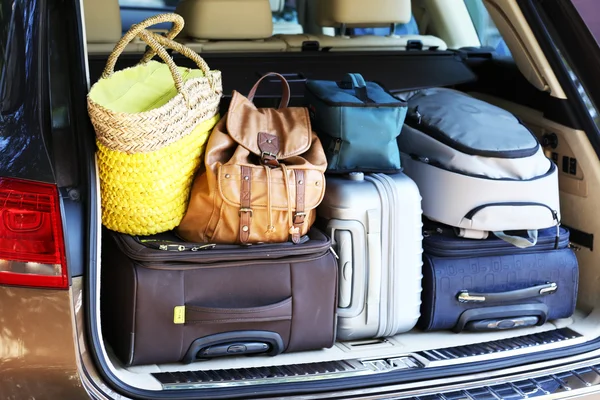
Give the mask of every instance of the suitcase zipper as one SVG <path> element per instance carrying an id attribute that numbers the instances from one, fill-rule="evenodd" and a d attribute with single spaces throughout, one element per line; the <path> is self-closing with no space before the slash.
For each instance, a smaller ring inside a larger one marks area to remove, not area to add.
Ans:
<path id="1" fill-rule="evenodd" d="M 147 247 L 158 250 L 165 251 L 173 251 L 177 252 L 186 251 L 191 251 L 193 252 L 203 250 L 209 250 L 214 248 L 217 244 L 193 245 L 178 243 L 161 241 L 145 240 L 138 239 L 139 242 Z"/>
<path id="2" fill-rule="evenodd" d="M 484 255 L 488 256 L 493 255 L 514 254 L 515 251 L 532 253 L 542 251 L 546 251 L 555 249 L 555 237 L 539 237 L 538 242 L 533 248 L 523 249 L 519 249 L 512 245 L 501 240 L 487 240 L 461 239 L 451 234 L 446 234 L 442 228 L 431 229 L 424 231 L 423 249 L 429 254 L 435 256 L 453 257 L 468 256 L 472 256 L 474 250 L 480 255 Z M 559 238 L 558 249 L 568 248 L 569 238 L 566 234 Z M 456 239 L 449 243 L 440 240 L 428 239 L 436 236 L 439 237 L 447 237 Z"/>
<path id="3" fill-rule="evenodd" d="M 187 242 L 173 242 L 164 240 L 142 239 L 135 237 L 134 238 L 137 242 L 149 248 L 162 251 L 171 251 L 175 252 L 190 251 L 194 252 L 202 250 L 211 250 L 216 248 L 221 249 L 225 249 L 226 247 L 233 248 L 247 248 L 254 245 L 218 245 L 213 243 L 203 244 Z M 308 242 L 309 238 L 306 234 L 300 240 L 298 244 L 302 244 Z"/>
<path id="4" fill-rule="evenodd" d="M 312 246 L 300 247 L 300 244 L 294 244 L 290 242 L 274 244 L 248 245 L 249 246 L 234 245 L 218 245 L 199 251 L 191 251 L 191 247 L 189 251 L 166 251 L 153 248 L 141 243 L 139 238 L 129 236 L 130 240 L 126 237 L 122 235 L 114 235 L 113 238 L 121 250 L 129 257 L 135 260 L 144 262 L 161 261 L 173 261 L 173 257 L 181 257 L 183 262 L 198 263 L 209 263 L 222 260 L 225 257 L 233 261 L 248 261 L 249 258 L 256 257 L 262 259 L 269 257 L 277 259 L 286 259 L 292 256 L 328 252 L 330 247 L 330 241 L 324 242 L 319 241 L 320 246 Z M 307 235 L 306 239 L 302 239 L 301 243 L 305 243 L 310 241 Z M 199 246 L 205 244 L 189 243 L 190 246 Z M 140 246 L 149 251 L 145 252 L 139 249 Z M 131 246 L 134 242 L 137 246 Z M 181 243 L 172 242 L 178 245 Z"/>
<path id="5" fill-rule="evenodd" d="M 386 176 L 382 174 L 372 174 L 364 177 L 373 183 L 381 198 L 381 230 L 382 240 L 381 244 L 382 248 L 381 252 L 382 258 L 380 263 L 379 286 L 380 287 L 379 316 L 377 335 L 379 337 L 388 335 L 389 328 L 391 323 L 390 318 L 391 311 L 394 307 L 393 300 L 393 291 L 389 289 L 393 284 L 392 277 L 394 260 L 392 252 L 394 247 L 392 246 L 394 237 L 393 232 L 393 224 L 389 222 L 393 220 L 394 206 L 391 204 L 390 193 L 384 180 L 381 176 Z M 387 268 L 387 281 L 384 285 L 383 268 Z M 388 247 L 384 246 L 383 242 L 384 235 L 387 235 Z M 384 263 L 383 252 L 387 250 L 387 263 Z M 385 210 L 388 210 L 388 217 L 385 216 Z M 383 229 L 385 223 L 387 226 L 387 230 Z"/>
<path id="6" fill-rule="evenodd" d="M 398 306 L 395 301 L 397 297 L 394 290 L 396 277 L 395 268 L 397 261 L 397 257 L 394 244 L 395 242 L 396 212 L 395 205 L 397 204 L 396 200 L 394 184 L 395 184 L 388 176 L 381 174 L 376 175 L 386 190 L 390 211 L 390 215 L 388 225 L 390 249 L 391 250 L 388 262 L 387 297 L 387 322 L 385 328 L 383 331 L 383 336 L 389 336 L 393 334 L 396 326 L 396 313 L 395 311 Z"/>
<path id="7" fill-rule="evenodd" d="M 155 270 L 178 270 L 183 271 L 199 269 L 214 268 L 220 268 L 233 267 L 275 264 L 291 264 L 297 262 L 310 262 L 321 259 L 329 254 L 333 257 L 333 255 L 329 250 L 316 254 L 311 257 L 301 257 L 293 256 L 285 259 L 285 261 L 275 258 L 271 259 L 265 258 L 265 259 L 245 261 L 241 264 L 239 260 L 232 260 L 228 262 L 220 262 L 212 264 L 196 264 L 177 262 L 171 262 L 167 263 L 154 261 L 150 262 L 142 262 L 138 260 L 134 260 L 134 264 L 140 267 Z"/>

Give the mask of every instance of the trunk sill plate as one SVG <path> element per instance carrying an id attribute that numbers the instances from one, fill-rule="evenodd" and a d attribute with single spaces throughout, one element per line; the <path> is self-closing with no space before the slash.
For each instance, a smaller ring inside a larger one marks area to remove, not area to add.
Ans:
<path id="1" fill-rule="evenodd" d="M 427 350 L 385 359 L 355 359 L 304 364 L 203 371 L 187 371 L 151 373 L 160 382 L 164 390 L 200 389 L 316 381 L 377 374 L 395 371 L 439 367 L 514 356 L 532 352 L 548 351 L 565 346 L 577 345 L 584 342 L 584 336 L 568 328 L 562 328 L 556 330 L 482 343 L 448 348 Z"/>

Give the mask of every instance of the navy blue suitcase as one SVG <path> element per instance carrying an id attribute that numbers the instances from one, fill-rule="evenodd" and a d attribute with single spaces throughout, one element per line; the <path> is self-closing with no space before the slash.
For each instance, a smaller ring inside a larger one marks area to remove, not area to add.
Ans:
<path id="1" fill-rule="evenodd" d="M 518 248 L 493 236 L 483 240 L 458 238 L 450 227 L 425 221 L 423 244 L 423 287 L 421 317 L 417 325 L 421 330 L 436 330 L 451 329 L 457 332 L 465 330 L 478 331 L 516 328 L 543 324 L 547 321 L 571 316 L 575 309 L 578 286 L 578 264 L 575 254 L 569 247 L 569 231 L 564 227 L 539 230 L 537 245 L 527 248 Z"/>

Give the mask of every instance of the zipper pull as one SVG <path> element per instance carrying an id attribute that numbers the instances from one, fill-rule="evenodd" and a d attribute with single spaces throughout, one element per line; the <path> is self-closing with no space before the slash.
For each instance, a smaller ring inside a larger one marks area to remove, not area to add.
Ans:
<path id="1" fill-rule="evenodd" d="M 202 250 L 209 250 L 214 248 L 217 244 L 195 245 L 190 247 L 182 244 L 157 243 L 151 241 L 142 241 L 146 246 L 155 249 L 163 251 L 169 251 L 182 252 L 188 250 L 194 252 Z"/>
<path id="2" fill-rule="evenodd" d="M 183 245 L 167 244 L 159 244 L 158 247 L 159 250 L 166 251 L 177 251 L 179 252 L 187 250 L 185 249 L 187 248 Z"/>
<path id="3" fill-rule="evenodd" d="M 415 113 L 418 119 L 418 124 L 420 125 L 422 121 L 422 116 L 419 111 L 419 109 L 418 111 L 419 106 L 416 106 L 415 109 Z"/>
<path id="4" fill-rule="evenodd" d="M 339 260 L 339 257 L 333 248 L 334 247 L 330 247 L 330 250 L 336 259 Z"/>
<path id="5" fill-rule="evenodd" d="M 427 238 L 428 237 L 438 234 L 443 234 L 443 229 L 439 227 L 434 230 L 427 230 L 423 231 L 423 237 Z"/>
<path id="6" fill-rule="evenodd" d="M 341 148 L 342 139 L 338 138 L 336 138 L 334 144 L 333 153 L 335 154 L 339 153 L 339 152 Z"/>
<path id="7" fill-rule="evenodd" d="M 216 244 L 208 244 L 200 246 L 195 246 L 190 249 L 193 252 L 201 250 L 207 250 L 214 249 L 216 246 Z"/>

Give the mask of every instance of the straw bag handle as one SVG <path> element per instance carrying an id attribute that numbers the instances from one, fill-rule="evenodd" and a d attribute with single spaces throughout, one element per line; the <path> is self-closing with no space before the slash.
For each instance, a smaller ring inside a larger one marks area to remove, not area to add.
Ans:
<path id="1" fill-rule="evenodd" d="M 184 20 L 180 15 L 173 13 L 166 13 L 153 16 L 139 23 L 132 25 L 122 38 L 117 43 L 108 58 L 107 63 L 102 75 L 102 78 L 107 78 L 114 73 L 114 67 L 117 60 L 127 45 L 138 35 L 147 28 L 161 23 L 172 22 L 173 26 L 166 35 L 167 38 L 172 39 L 179 33 L 180 33 L 184 26 Z M 145 53 L 141 61 L 143 63 L 149 61 L 157 52 L 153 49 Z"/>
<path id="2" fill-rule="evenodd" d="M 116 45 L 107 62 L 102 78 L 109 78 L 114 72 L 114 68 L 117 60 L 125 47 L 135 36 L 139 36 L 152 50 L 146 53 L 140 63 L 147 63 L 146 56 L 151 55 L 158 54 L 168 67 L 174 80 L 177 91 L 183 96 L 190 106 L 188 97 L 184 90 L 183 79 L 176 65 L 171 57 L 167 52 L 165 48 L 170 48 L 174 50 L 195 62 L 207 78 L 210 71 L 208 64 L 195 52 L 187 47 L 167 37 L 150 32 L 145 29 L 147 26 L 166 21 L 176 21 L 183 22 L 183 20 L 178 14 L 162 14 L 148 19 L 133 27 Z M 181 29 L 179 25 L 172 30 L 178 32 L 177 29 Z M 209 82 L 212 86 L 210 79 Z"/>

